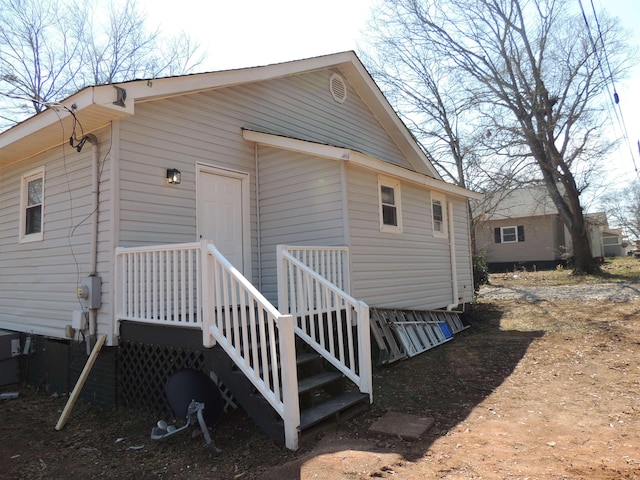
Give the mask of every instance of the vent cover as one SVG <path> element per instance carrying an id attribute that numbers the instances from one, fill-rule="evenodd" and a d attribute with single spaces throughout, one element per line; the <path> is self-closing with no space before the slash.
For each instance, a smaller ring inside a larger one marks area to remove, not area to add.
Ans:
<path id="1" fill-rule="evenodd" d="M 329 88 L 334 100 L 339 103 L 344 103 L 347 97 L 347 89 L 346 84 L 343 78 L 335 73 L 330 76 L 329 83 Z"/>

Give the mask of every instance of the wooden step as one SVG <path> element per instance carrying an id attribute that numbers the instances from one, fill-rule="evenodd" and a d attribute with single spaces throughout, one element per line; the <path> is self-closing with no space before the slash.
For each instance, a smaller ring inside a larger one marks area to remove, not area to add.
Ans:
<path id="1" fill-rule="evenodd" d="M 369 396 L 370 395 L 358 392 L 344 392 L 339 394 L 300 412 L 300 431 L 317 424 L 330 417 L 346 410 L 360 403 L 368 402 Z"/>
<path id="2" fill-rule="evenodd" d="M 298 380 L 298 393 L 301 394 L 322 386 L 329 384 L 342 378 L 343 376 L 340 372 L 334 371 L 324 371 L 308 377 L 302 378 Z"/>
<path id="3" fill-rule="evenodd" d="M 311 362 L 318 359 L 323 358 L 318 354 L 314 352 L 302 352 L 297 354 L 296 358 L 296 362 L 298 366 Z"/>

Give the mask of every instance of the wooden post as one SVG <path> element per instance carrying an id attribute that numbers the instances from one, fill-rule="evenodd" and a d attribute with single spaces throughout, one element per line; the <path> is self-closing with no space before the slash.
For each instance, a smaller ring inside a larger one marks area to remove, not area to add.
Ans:
<path id="1" fill-rule="evenodd" d="M 107 336 L 103 334 L 98 339 L 87 361 L 75 386 L 59 419 L 55 427 L 56 430 L 61 430 L 66 422 L 69 415 L 72 409 L 94 363 L 100 350 L 105 342 Z"/>
<path id="2" fill-rule="evenodd" d="M 285 446 L 291 450 L 297 450 L 299 437 L 300 415 L 296 366 L 295 338 L 294 329 L 294 319 L 292 315 L 284 315 L 278 318 L 278 326 L 282 383 L 282 395 L 284 411 L 283 422 L 284 420 Z M 278 388 L 277 384 L 273 388 Z"/>
<path id="3" fill-rule="evenodd" d="M 369 394 L 370 403 L 373 403 L 372 367 L 371 346 L 370 310 L 367 304 L 359 301 L 357 310 L 358 322 L 357 331 L 359 359 L 359 369 L 360 383 L 359 387 L 361 392 Z"/>
<path id="4" fill-rule="evenodd" d="M 287 263 L 285 262 L 283 254 L 287 249 L 287 245 L 277 245 L 277 283 L 278 305 L 278 310 L 283 313 L 286 314 L 290 313 L 290 308 L 288 284 L 287 275 Z"/>

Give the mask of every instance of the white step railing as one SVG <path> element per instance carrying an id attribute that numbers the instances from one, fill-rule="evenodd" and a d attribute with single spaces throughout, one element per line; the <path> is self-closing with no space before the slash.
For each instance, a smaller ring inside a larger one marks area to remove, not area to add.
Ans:
<path id="1" fill-rule="evenodd" d="M 298 448 L 298 430 L 300 419 L 296 365 L 294 324 L 292 315 L 282 315 L 212 244 L 203 242 L 202 271 L 203 277 L 203 343 L 206 348 L 218 343 L 283 419 L 285 432 L 285 445 L 294 450 Z"/>
<path id="2" fill-rule="evenodd" d="M 142 247 L 115 248 L 115 264 L 116 320 L 129 320 L 139 322 L 162 324 L 170 324 L 185 327 L 201 328 L 201 271 L 201 243 L 195 243 Z M 116 329 L 119 322 L 115 321 Z"/>
<path id="3" fill-rule="evenodd" d="M 116 330 L 120 320 L 198 328 L 203 330 L 203 345 L 208 348 L 218 343 L 283 419 L 286 447 L 297 450 L 300 419 L 295 352 L 295 333 L 299 336 L 372 398 L 369 323 L 368 305 L 349 296 L 348 251 L 345 247 L 278 247 L 278 287 L 279 307 L 293 314 L 281 314 L 209 241 L 195 243 L 142 247 L 116 248 L 116 269 L 115 282 Z"/>
<path id="4" fill-rule="evenodd" d="M 280 310 L 290 313 L 296 320 L 295 330 L 297 335 L 358 386 L 361 392 L 369 394 L 371 402 L 373 399 L 372 385 L 369 307 L 365 303 L 355 299 L 295 256 L 289 250 L 308 251 L 312 249 L 323 250 L 325 247 L 294 247 L 278 245 L 278 305 Z M 308 258 L 321 258 L 323 254 L 319 253 Z M 348 261 L 345 254 L 342 261 Z"/>
<path id="5" fill-rule="evenodd" d="M 288 253 L 346 293 L 350 294 L 350 284 L 348 247 L 340 247 L 294 246 L 288 245 L 283 247 Z"/>

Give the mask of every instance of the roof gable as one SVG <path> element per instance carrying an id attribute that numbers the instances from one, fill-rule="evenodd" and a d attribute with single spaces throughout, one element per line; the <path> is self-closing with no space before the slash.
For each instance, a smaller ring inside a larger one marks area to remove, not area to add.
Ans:
<path id="1" fill-rule="evenodd" d="M 356 91 L 395 143 L 415 171 L 438 179 L 442 179 L 379 89 L 353 51 L 335 54 L 265 66 L 156 79 L 135 80 L 112 85 L 88 87 L 63 101 L 58 107 L 49 109 L 32 117 L 0 134 L 0 163 L 15 162 L 61 144 L 61 126 L 65 132 L 71 132 L 75 116 L 81 123 L 85 134 L 134 114 L 137 103 L 248 83 L 257 82 L 323 69 L 336 68 Z"/>
<path id="2" fill-rule="evenodd" d="M 507 192 L 500 192 L 496 193 L 486 210 L 488 213 L 486 220 L 495 220 L 541 216 L 558 214 L 557 208 L 550 197 L 545 186 L 534 187 L 514 189 Z"/>

